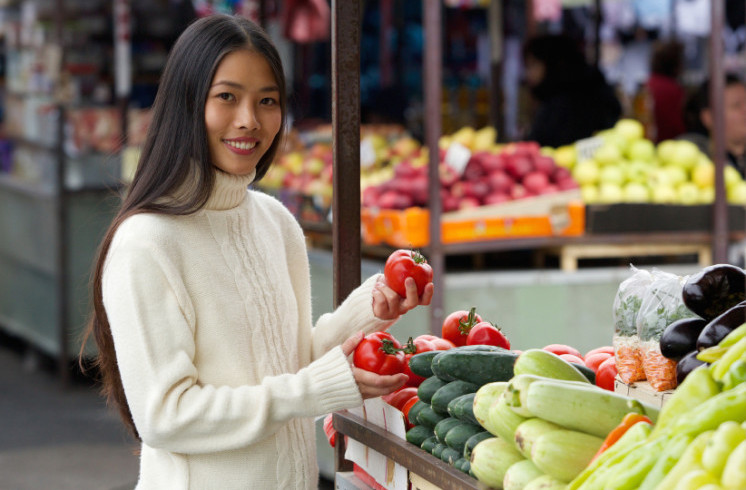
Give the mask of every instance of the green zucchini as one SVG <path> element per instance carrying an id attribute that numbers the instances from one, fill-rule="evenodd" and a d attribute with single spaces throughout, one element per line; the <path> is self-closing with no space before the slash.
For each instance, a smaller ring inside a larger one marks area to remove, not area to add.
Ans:
<path id="1" fill-rule="evenodd" d="M 464 446 L 464 450 L 463 455 L 465 458 L 470 459 L 472 450 L 477 444 L 483 440 L 496 436 L 487 431 L 483 431 L 473 435 L 467 440 Z"/>
<path id="2" fill-rule="evenodd" d="M 431 376 L 423 381 L 419 386 L 417 394 L 418 394 L 419 400 L 430 405 L 432 397 L 437 390 L 442 387 L 449 383 L 441 379 L 436 376 Z"/>
<path id="3" fill-rule="evenodd" d="M 433 411 L 431 406 L 426 404 L 426 406 L 421 409 L 417 415 L 417 421 L 419 425 L 423 425 L 432 429 L 442 420 L 447 418 L 443 416 L 438 414 Z"/>
<path id="4" fill-rule="evenodd" d="M 442 351 L 427 351 L 425 352 L 419 353 L 412 356 L 409 361 L 409 367 L 412 372 L 417 375 L 426 378 L 433 376 L 433 373 L 431 367 L 432 359 Z"/>
<path id="5" fill-rule="evenodd" d="M 424 450 L 429 453 L 432 453 L 432 451 L 436 444 L 438 444 L 437 438 L 434 435 L 424 440 L 420 447 Z"/>
<path id="6" fill-rule="evenodd" d="M 575 367 L 586 377 L 591 384 L 595 385 L 595 381 L 596 375 L 594 371 L 588 367 L 582 364 L 576 363 L 570 363 Z"/>
<path id="7" fill-rule="evenodd" d="M 440 459 L 446 463 L 452 465 L 458 460 L 462 457 L 461 453 L 449 447 L 445 447 L 442 451 L 440 455 Z"/>
<path id="8" fill-rule="evenodd" d="M 475 384 L 460 380 L 456 380 L 448 383 L 437 390 L 432 396 L 430 401 L 433 411 L 444 416 L 448 415 L 447 407 L 451 400 L 462 395 L 470 393 L 475 393 L 479 387 Z"/>
<path id="9" fill-rule="evenodd" d="M 468 346 L 462 346 L 438 352 L 438 354 L 433 357 L 431 363 L 431 369 L 434 375 L 445 381 L 452 381 L 458 379 L 444 369 L 441 368 L 439 364 L 439 360 L 445 353 L 464 353 L 473 352 L 496 351 L 504 351 L 506 350 L 499 347 L 486 345 L 470 345 Z"/>
<path id="10" fill-rule="evenodd" d="M 433 430 L 438 441 L 445 444 L 445 438 L 449 430 L 463 423 L 457 419 L 447 417 L 442 420 L 437 424 Z"/>
<path id="11" fill-rule="evenodd" d="M 429 407 L 429 404 L 418 400 L 410 409 L 407 416 L 408 420 L 411 425 L 418 425 L 419 423 L 417 419 L 417 415 L 421 412 L 420 411 L 426 407 Z"/>
<path id="12" fill-rule="evenodd" d="M 481 426 L 462 421 L 462 424 L 454 427 L 445 435 L 445 443 L 450 447 L 458 451 L 463 455 L 466 441 L 471 437 L 479 433 L 484 432 L 484 430 Z"/>
<path id="13" fill-rule="evenodd" d="M 453 349 L 445 351 L 434 358 L 433 363 L 433 371 L 442 379 L 456 379 L 466 381 L 481 386 L 490 382 L 510 380 L 514 376 L 513 367 L 518 356 L 519 355 L 511 351 L 495 347 L 496 350 L 465 350 Z"/>
<path id="14" fill-rule="evenodd" d="M 431 454 L 435 457 L 439 459 L 443 450 L 447 448 L 447 446 L 443 443 L 438 442 L 433 448 Z"/>
<path id="15" fill-rule="evenodd" d="M 434 436 L 434 433 L 432 429 L 421 425 L 418 425 L 413 427 L 406 432 L 406 440 L 411 443 L 419 447 L 420 447 L 425 440 L 430 437 Z"/>

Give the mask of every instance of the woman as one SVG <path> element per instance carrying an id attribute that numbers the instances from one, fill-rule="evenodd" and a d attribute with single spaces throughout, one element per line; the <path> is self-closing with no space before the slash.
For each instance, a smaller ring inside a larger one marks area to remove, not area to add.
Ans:
<path id="1" fill-rule="evenodd" d="M 246 19 L 221 15 L 200 19 L 186 29 L 175 44 L 165 67 L 153 108 L 153 116 L 137 170 L 124 202 L 103 240 L 93 277 L 93 317 L 89 330 L 98 344 L 98 364 L 108 400 L 118 408 L 126 425 L 141 441 L 139 489 L 316 489 L 318 477 L 312 417 L 360 405 L 363 399 L 390 393 L 404 384 L 407 375 L 381 376 L 352 367 L 348 358 L 364 334 L 388 328 L 399 316 L 419 304 L 429 304 L 433 286 L 429 283 L 421 298 L 413 281 L 408 280 L 406 298 L 398 297 L 379 275 L 370 278 L 352 293 L 334 313 L 323 315 L 312 329 L 309 266 L 302 229 L 280 202 L 246 187 L 264 176 L 274 157 L 282 134 L 286 110 L 285 81 L 278 53 L 263 31 Z"/>

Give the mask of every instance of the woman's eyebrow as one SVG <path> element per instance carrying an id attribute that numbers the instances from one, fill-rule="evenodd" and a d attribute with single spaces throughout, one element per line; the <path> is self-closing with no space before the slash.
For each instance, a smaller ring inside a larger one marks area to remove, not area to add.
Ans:
<path id="1" fill-rule="evenodd" d="M 227 80 L 221 80 L 214 83 L 211 87 L 212 88 L 217 86 L 224 85 L 234 88 L 243 90 L 244 86 L 239 83 Z M 259 89 L 259 92 L 279 92 L 279 87 L 276 85 L 269 86 L 263 87 Z"/>

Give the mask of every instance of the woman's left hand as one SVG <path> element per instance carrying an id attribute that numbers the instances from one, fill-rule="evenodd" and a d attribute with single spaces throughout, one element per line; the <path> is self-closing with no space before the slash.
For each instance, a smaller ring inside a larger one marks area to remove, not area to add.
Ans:
<path id="1" fill-rule="evenodd" d="M 388 286 L 386 282 L 385 278 L 382 274 L 375 284 L 372 295 L 373 297 L 373 312 L 377 319 L 384 320 L 395 320 L 401 315 L 420 305 L 429 305 L 432 299 L 434 287 L 432 282 L 427 284 L 424 289 L 422 296 L 418 296 L 416 282 L 412 277 L 408 277 L 405 281 L 406 297 L 402 297 Z"/>

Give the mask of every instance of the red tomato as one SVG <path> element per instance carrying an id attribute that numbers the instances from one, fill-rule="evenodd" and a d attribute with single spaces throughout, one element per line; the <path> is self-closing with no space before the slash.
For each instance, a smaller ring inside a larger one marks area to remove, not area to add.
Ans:
<path id="1" fill-rule="evenodd" d="M 566 354 L 571 354 L 576 356 L 582 360 L 583 358 L 581 353 L 576 349 L 568 345 L 562 344 L 551 344 L 544 347 L 542 349 L 551 352 L 557 355 Z"/>
<path id="2" fill-rule="evenodd" d="M 416 395 L 406 401 L 401 410 L 404 415 L 406 426 L 410 428 L 417 424 L 409 420 L 409 413 L 411 408 L 419 401 L 419 397 Z"/>
<path id="3" fill-rule="evenodd" d="M 408 400 L 414 396 L 417 396 L 417 388 L 413 387 L 405 387 L 382 397 L 382 399 L 392 406 L 402 411 L 403 406 Z"/>
<path id="4" fill-rule="evenodd" d="M 401 350 L 401 345 L 392 335 L 386 332 L 376 332 L 366 336 L 358 345 L 355 350 L 353 357 L 353 362 L 356 367 L 382 375 L 391 375 L 401 373 L 404 368 L 404 354 Z"/>
<path id="5" fill-rule="evenodd" d="M 456 346 L 451 342 L 435 335 L 424 334 L 417 337 L 413 340 L 410 338 L 405 349 L 405 366 L 403 371 L 409 378 L 405 386 L 417 387 L 426 379 L 413 373 L 409 367 L 409 362 L 412 356 L 424 352 L 436 350 L 447 350 Z"/>
<path id="6" fill-rule="evenodd" d="M 323 429 L 328 441 L 332 447 L 335 447 L 337 431 L 333 427 L 333 419 L 332 421 L 333 414 L 329 413 L 325 418 L 323 424 Z"/>
<path id="7" fill-rule="evenodd" d="M 592 355 L 599 352 L 605 352 L 613 355 L 614 353 L 614 348 L 611 346 L 602 346 L 589 350 L 583 357 L 584 359 L 591 355 Z"/>
<path id="8" fill-rule="evenodd" d="M 501 347 L 510 350 L 510 342 L 500 329 L 489 322 L 484 321 L 478 323 L 472 327 L 467 337 L 466 344 L 469 345 L 475 345 L 479 344 L 484 345 L 489 345 Z"/>
<path id="9" fill-rule="evenodd" d="M 478 323 L 483 321 L 479 314 L 477 314 L 473 306 L 470 311 L 460 310 L 453 312 L 446 317 L 442 326 L 442 338 L 450 341 L 456 346 L 462 346 L 466 345 L 467 337 L 472 327 Z"/>
<path id="10" fill-rule="evenodd" d="M 599 367 L 601 363 L 610 357 L 614 355 L 607 352 L 597 352 L 586 355 L 585 360 L 585 365 L 589 368 L 596 372 L 597 372 Z"/>
<path id="11" fill-rule="evenodd" d="M 560 354 L 559 357 L 570 363 L 576 363 L 581 365 L 585 365 L 583 359 L 575 355 L 571 354 Z"/>
<path id="12" fill-rule="evenodd" d="M 433 274 L 432 268 L 427 262 L 424 256 L 416 251 L 400 249 L 391 253 L 386 262 L 384 268 L 384 275 L 388 286 L 401 296 L 406 298 L 406 292 L 405 281 L 407 277 L 413 277 L 417 285 L 418 295 L 422 295 L 425 287 L 428 283 L 432 282 Z"/>
<path id="13" fill-rule="evenodd" d="M 615 378 L 617 374 L 617 369 L 615 357 L 611 356 L 600 364 L 596 373 L 596 384 L 600 387 L 612 391 L 614 391 Z"/>

